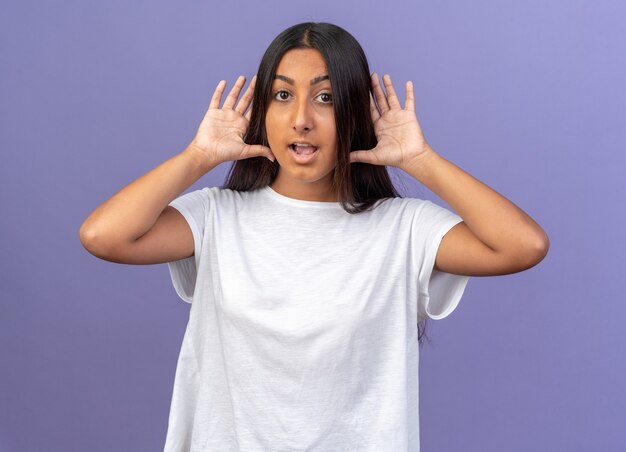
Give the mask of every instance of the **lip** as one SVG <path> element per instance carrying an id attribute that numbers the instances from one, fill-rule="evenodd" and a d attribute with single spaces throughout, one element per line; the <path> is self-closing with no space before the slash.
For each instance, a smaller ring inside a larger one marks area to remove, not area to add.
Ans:
<path id="1" fill-rule="evenodd" d="M 288 147 L 290 153 L 293 157 L 296 162 L 300 164 L 305 164 L 310 162 L 314 160 L 319 152 L 319 146 L 312 154 L 306 154 L 298 155 L 295 151 L 290 144 Z M 307 144 L 309 143 L 296 142 L 299 144 Z M 310 145 L 313 146 L 315 145 Z"/>
<path id="2" fill-rule="evenodd" d="M 295 141 L 290 144 L 290 146 L 292 146 L 296 144 L 303 146 L 311 146 L 316 147 L 318 146 L 314 144 L 309 142 L 303 141 Z"/>

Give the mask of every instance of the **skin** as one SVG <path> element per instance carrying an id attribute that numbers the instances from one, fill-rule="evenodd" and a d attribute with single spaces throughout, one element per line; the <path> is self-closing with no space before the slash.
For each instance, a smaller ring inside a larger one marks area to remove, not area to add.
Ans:
<path id="1" fill-rule="evenodd" d="M 351 162 L 361 162 L 398 167 L 426 186 L 447 203 L 464 220 L 448 231 L 443 238 L 439 247 L 434 268 L 450 273 L 477 276 L 503 275 L 525 270 L 539 263 L 547 254 L 549 247 L 549 237 L 532 218 L 505 197 L 436 153 L 427 142 L 416 117 L 413 85 L 411 81 L 406 82 L 406 100 L 404 109 L 388 75 L 383 76 L 384 91 L 376 72 L 371 77 L 374 97 L 370 99 L 370 108 L 378 142 L 373 150 L 351 151 Z"/>
<path id="2" fill-rule="evenodd" d="M 246 77 L 239 76 L 220 109 L 226 82 L 220 80 L 194 139 L 184 151 L 127 186 L 96 209 L 81 227 L 81 241 L 98 255 L 116 262 L 139 263 L 167 262 L 189 256 L 194 250 L 188 234 L 184 247 L 164 232 L 175 222 L 184 227 L 184 219 L 166 205 L 200 177 L 223 162 L 261 156 L 280 162 L 279 176 L 273 186 L 277 192 L 296 199 L 325 202 L 336 201 L 330 182 L 336 159 L 336 133 L 332 107 L 327 105 L 330 85 L 326 79 L 312 85 L 310 80 L 326 74 L 326 66 L 317 51 L 299 49 L 284 55 L 279 65 L 279 74 L 294 80 L 291 84 L 282 80 L 273 82 L 277 91 L 286 90 L 267 107 L 267 130 L 271 147 L 247 144 L 242 141 L 249 124 L 255 81 L 254 77 L 240 99 Z M 377 138 L 377 146 L 369 150 L 355 150 L 350 153 L 350 161 L 397 167 L 412 176 L 444 200 L 463 220 L 448 231 L 440 243 L 434 269 L 451 273 L 473 276 L 510 274 L 530 268 L 540 262 L 547 253 L 550 244 L 547 235 L 533 219 L 502 195 L 436 153 L 425 139 L 415 113 L 413 86 L 409 80 L 406 85 L 406 101 L 403 109 L 389 76 L 385 74 L 382 85 L 377 74 L 372 74 L 371 116 Z M 309 164 L 296 164 L 287 145 L 299 140 L 308 141 L 319 146 L 318 156 Z"/>
<path id="3" fill-rule="evenodd" d="M 445 201 L 463 220 L 445 234 L 438 249 L 434 269 L 451 273 L 472 276 L 486 276 L 516 273 L 530 268 L 543 260 L 549 249 L 549 237 L 530 216 L 499 193 L 436 153 L 426 140 L 416 116 L 412 81 L 406 82 L 406 100 L 403 108 L 389 76 L 385 74 L 382 84 L 375 72 L 372 76 L 373 95 L 370 99 L 370 111 L 378 141 L 375 148 L 368 150 L 355 150 L 350 153 L 350 161 L 397 167 L 416 179 Z M 224 80 L 217 87 L 206 115 L 195 138 L 185 152 L 210 166 L 226 161 L 262 155 L 270 159 L 277 158 L 281 168 L 272 188 L 283 195 L 297 199 L 315 201 L 336 201 L 330 183 L 336 159 L 336 133 L 332 107 L 320 104 L 320 93 L 331 90 L 328 81 L 311 86 L 311 80 L 326 73 L 326 67 L 320 54 L 311 49 L 296 49 L 285 54 L 279 65 L 277 73 L 293 79 L 293 84 L 275 80 L 273 88 L 289 90 L 289 95 L 270 103 L 267 112 L 266 130 L 270 147 L 244 144 L 242 138 L 248 124 L 250 111 L 244 115 L 250 104 L 254 87 L 254 78 L 238 104 L 237 100 L 245 82 L 245 77 L 239 77 L 220 110 L 219 104 L 225 87 Z M 299 165 L 293 161 L 288 145 L 301 139 L 319 145 L 318 158 L 306 165 Z"/>
<path id="4" fill-rule="evenodd" d="M 276 192 L 295 199 L 314 201 L 336 201 L 337 197 L 330 187 L 337 159 L 337 138 L 330 80 L 321 78 L 328 75 L 326 63 L 320 52 L 314 49 L 294 49 L 285 53 L 278 65 L 276 71 L 277 76 L 272 85 L 272 96 L 266 111 L 266 131 L 269 145 L 280 166 L 276 179 L 271 185 Z M 312 162 L 300 163 L 295 160 L 294 153 L 288 146 L 295 142 L 304 142 L 316 145 L 318 149 Z"/>

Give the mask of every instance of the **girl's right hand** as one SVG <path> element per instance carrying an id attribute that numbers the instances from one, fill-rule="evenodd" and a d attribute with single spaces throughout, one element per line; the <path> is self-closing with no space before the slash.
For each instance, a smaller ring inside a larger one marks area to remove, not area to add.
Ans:
<path id="1" fill-rule="evenodd" d="M 248 127 L 251 111 L 246 112 L 252 101 L 256 77 L 255 75 L 240 101 L 236 102 L 245 83 L 245 76 L 240 76 L 229 93 L 222 107 L 219 107 L 226 84 L 225 80 L 220 81 L 214 93 L 207 111 L 190 146 L 206 155 L 207 159 L 219 163 L 233 160 L 237 160 L 260 156 L 264 156 L 273 161 L 275 157 L 270 148 L 260 145 L 252 145 L 244 143 L 243 139 Z"/>

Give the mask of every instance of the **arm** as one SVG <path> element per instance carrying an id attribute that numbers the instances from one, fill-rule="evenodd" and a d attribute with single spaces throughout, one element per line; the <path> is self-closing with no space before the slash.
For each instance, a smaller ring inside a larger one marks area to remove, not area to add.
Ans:
<path id="1" fill-rule="evenodd" d="M 243 139 L 250 117 L 251 111 L 245 114 L 252 100 L 256 78 L 254 76 L 242 99 L 237 102 L 246 77 L 240 76 L 220 109 L 219 105 L 226 84 L 222 80 L 216 88 L 207 111 L 192 142 L 185 150 L 153 169 L 122 189 L 92 212 L 81 226 L 79 234 L 81 242 L 89 252 L 103 259 L 121 263 L 144 264 L 168 262 L 193 255 L 194 243 L 192 234 L 182 214 L 168 204 L 207 172 L 222 162 L 260 156 L 274 159 L 270 149 L 264 146 L 245 144 Z"/>
<path id="2" fill-rule="evenodd" d="M 374 164 L 395 166 L 405 171 L 429 188 L 451 206 L 463 220 L 449 230 L 440 243 L 434 268 L 446 272 L 470 276 L 500 275 L 518 272 L 534 266 L 544 258 L 549 248 L 548 236 L 533 219 L 503 196 L 447 160 L 435 153 L 425 140 L 415 114 L 413 86 L 411 82 L 406 83 L 406 104 L 403 110 L 388 74 L 383 78 L 386 94 L 382 88 L 376 73 L 372 75 L 372 90 L 376 99 L 371 98 L 371 114 L 378 142 L 373 150 L 351 151 L 351 160 Z"/>
<path id="3" fill-rule="evenodd" d="M 429 188 L 449 205 L 464 220 L 452 228 L 443 238 L 437 254 L 435 269 L 457 274 L 480 276 L 508 274 L 525 270 L 539 263 L 546 256 L 549 246 L 549 240 L 545 232 L 532 218 L 503 196 L 452 163 L 437 154 L 427 145 L 426 152 L 402 166 L 403 170 Z"/>
<path id="4" fill-rule="evenodd" d="M 106 250 L 113 247 L 119 248 L 136 241 L 150 230 L 166 207 L 171 201 L 219 163 L 210 159 L 191 144 L 185 150 L 166 161 L 120 190 L 91 213 L 81 226 L 79 233 L 81 242 L 93 255 L 106 256 Z"/>

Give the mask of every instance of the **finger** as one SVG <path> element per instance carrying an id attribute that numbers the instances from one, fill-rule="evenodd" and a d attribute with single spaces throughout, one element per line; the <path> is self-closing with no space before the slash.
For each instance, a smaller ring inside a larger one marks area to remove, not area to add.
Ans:
<path id="1" fill-rule="evenodd" d="M 405 108 L 406 110 L 415 112 L 414 91 L 414 89 L 412 81 L 407 81 L 406 86 L 406 97 Z"/>
<path id="2" fill-rule="evenodd" d="M 372 90 L 375 96 L 375 98 L 381 113 L 382 114 L 389 110 L 389 105 L 385 94 L 379 81 L 378 74 L 374 73 L 372 76 Z"/>
<path id="3" fill-rule="evenodd" d="M 383 81 L 387 95 L 387 99 L 390 109 L 401 109 L 402 107 L 398 97 L 396 93 L 392 83 L 391 78 L 387 73 L 383 77 Z"/>
<path id="4" fill-rule="evenodd" d="M 370 109 L 372 120 L 373 122 L 377 121 L 380 117 L 380 112 L 379 112 L 371 93 L 371 91 L 369 95 L 370 101 Z"/>
<path id="5" fill-rule="evenodd" d="M 270 148 L 262 145 L 246 145 L 243 152 L 251 157 L 258 156 L 267 157 L 271 162 L 275 161 L 275 157 Z"/>
<path id="6" fill-rule="evenodd" d="M 214 92 L 211 100 L 209 105 L 209 109 L 215 109 L 219 108 L 219 106 L 224 89 L 226 85 L 226 81 L 225 80 L 221 80 L 218 84 Z"/>
<path id="7" fill-rule="evenodd" d="M 372 150 L 356 150 L 350 152 L 350 163 L 367 163 L 375 165 L 379 165 L 381 164 L 375 154 Z"/>
<path id="8" fill-rule="evenodd" d="M 254 91 L 256 80 L 256 74 L 252 79 L 247 89 L 242 97 L 239 101 L 235 109 L 238 113 L 244 114 L 251 102 L 252 102 Z"/>
<path id="9" fill-rule="evenodd" d="M 236 81 L 233 87 L 230 91 L 223 105 L 222 109 L 232 109 L 237 101 L 241 90 L 245 83 L 245 76 L 239 76 Z"/>

